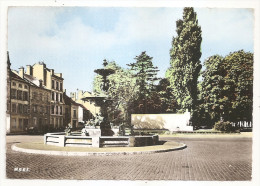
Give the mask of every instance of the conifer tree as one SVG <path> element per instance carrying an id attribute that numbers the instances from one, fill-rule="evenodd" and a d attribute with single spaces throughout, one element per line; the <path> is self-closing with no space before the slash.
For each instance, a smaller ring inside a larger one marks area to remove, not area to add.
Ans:
<path id="1" fill-rule="evenodd" d="M 193 113 L 195 109 L 197 101 L 197 83 L 201 68 L 200 60 L 201 54 L 201 43 L 202 39 L 201 32 L 202 34 L 201 28 L 198 24 L 197 15 L 192 7 L 186 7 L 183 11 L 183 19 L 176 22 L 177 30 L 177 36 L 173 38 L 172 43 L 172 47 L 170 50 L 170 68 L 167 70 L 166 75 L 170 82 L 170 87 L 172 88 L 174 97 L 175 97 L 179 108 L 178 109 L 179 112 L 183 112 L 187 109 Z"/>
<path id="2" fill-rule="evenodd" d="M 130 66 L 136 80 L 136 85 L 139 89 L 139 93 L 136 100 L 142 104 L 143 109 L 142 113 L 147 113 L 147 100 L 148 98 L 155 89 L 155 82 L 160 79 L 155 76 L 157 76 L 158 68 L 153 65 L 152 60 L 153 58 L 146 54 L 146 52 L 145 51 L 140 54 L 140 55 L 135 57 L 136 62 L 134 63 L 128 64 L 128 66 Z"/>

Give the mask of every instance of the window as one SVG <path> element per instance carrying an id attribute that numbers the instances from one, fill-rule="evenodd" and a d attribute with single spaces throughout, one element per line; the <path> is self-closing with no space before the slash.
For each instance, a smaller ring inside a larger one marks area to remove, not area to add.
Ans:
<path id="1" fill-rule="evenodd" d="M 7 107 L 7 112 L 11 111 L 10 110 L 10 106 L 9 102 L 7 102 L 7 106 L 6 109 Z"/>
<path id="2" fill-rule="evenodd" d="M 22 100 L 22 91 L 21 90 L 17 90 L 17 98 L 18 100 Z"/>
<path id="3" fill-rule="evenodd" d="M 18 104 L 18 113 L 23 113 L 23 105 L 22 104 Z"/>
<path id="4" fill-rule="evenodd" d="M 54 124 L 54 118 L 51 118 L 51 124 Z"/>
<path id="5" fill-rule="evenodd" d="M 62 115 L 62 110 L 63 110 L 61 105 L 60 108 L 60 115 Z"/>
<path id="6" fill-rule="evenodd" d="M 23 105 L 23 113 L 28 113 L 28 105 Z"/>
<path id="7" fill-rule="evenodd" d="M 23 92 L 23 99 L 24 101 L 28 101 L 28 92 Z"/>
<path id="8" fill-rule="evenodd" d="M 52 100 L 55 100 L 55 96 L 53 91 L 52 94 Z"/>
<path id="9" fill-rule="evenodd" d="M 51 108 L 51 114 L 54 114 L 54 105 L 52 105 Z"/>
<path id="10" fill-rule="evenodd" d="M 22 84 L 19 84 L 19 88 L 22 88 Z"/>
<path id="11" fill-rule="evenodd" d="M 58 95 L 60 94 L 56 93 L 56 101 L 59 101 L 58 97 L 60 96 Z"/>
<path id="12" fill-rule="evenodd" d="M 61 81 L 60 86 L 60 91 L 64 90 L 63 89 L 63 85 Z"/>
<path id="13" fill-rule="evenodd" d="M 28 119 L 24 119 L 23 122 L 23 130 L 26 130 L 28 127 L 28 122 L 29 124 Z"/>
<path id="14" fill-rule="evenodd" d="M 11 89 L 11 99 L 16 99 L 17 97 L 17 90 L 15 89 Z"/>
<path id="15" fill-rule="evenodd" d="M 34 126 L 38 125 L 37 124 L 37 118 L 35 117 L 34 116 L 33 121 Z"/>
<path id="16" fill-rule="evenodd" d="M 59 125 L 59 118 L 56 118 L 56 122 L 58 128 Z"/>
<path id="17" fill-rule="evenodd" d="M 55 83 L 53 79 L 52 82 L 52 89 L 55 89 Z"/>
<path id="18" fill-rule="evenodd" d="M 19 119 L 19 129 L 22 129 L 23 123 L 23 119 Z"/>
<path id="19" fill-rule="evenodd" d="M 50 113 L 49 112 L 49 108 L 50 107 L 46 106 L 46 114 Z"/>
<path id="20" fill-rule="evenodd" d="M 73 117 L 76 118 L 76 110 L 74 108 L 73 113 Z"/>
<path id="21" fill-rule="evenodd" d="M 58 106 L 56 106 L 56 113 L 58 116 Z"/>
<path id="22" fill-rule="evenodd" d="M 13 118 L 12 121 L 12 129 L 15 129 L 16 127 L 16 118 Z"/>
<path id="23" fill-rule="evenodd" d="M 63 95 L 61 94 L 60 94 L 60 101 L 61 103 L 63 99 Z"/>
<path id="24" fill-rule="evenodd" d="M 63 121 L 61 117 L 60 120 L 60 125 L 63 126 Z"/>
<path id="25" fill-rule="evenodd" d="M 56 82 L 56 90 L 59 90 L 59 82 Z"/>
<path id="26" fill-rule="evenodd" d="M 16 104 L 14 102 L 12 105 L 12 112 L 15 113 L 16 113 Z"/>
<path id="27" fill-rule="evenodd" d="M 37 92 L 33 92 L 33 99 L 37 100 Z"/>
<path id="28" fill-rule="evenodd" d="M 12 82 L 12 86 L 16 86 L 16 83 L 14 82 Z"/>
<path id="29" fill-rule="evenodd" d="M 43 113 L 43 107 L 41 106 L 39 106 L 39 112 L 42 113 Z"/>
<path id="30" fill-rule="evenodd" d="M 23 86 L 25 87 L 23 88 L 28 89 L 28 86 L 26 85 Z"/>

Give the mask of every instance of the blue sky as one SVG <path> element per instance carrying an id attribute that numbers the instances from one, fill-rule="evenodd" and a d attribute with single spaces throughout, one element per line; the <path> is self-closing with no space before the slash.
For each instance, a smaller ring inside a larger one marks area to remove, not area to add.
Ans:
<path id="1" fill-rule="evenodd" d="M 64 82 L 64 86 L 67 90 L 67 93 L 75 91 L 77 89 L 91 91 L 93 79 L 95 74 L 94 69 L 101 68 L 103 59 L 114 61 L 123 67 L 128 67 L 125 65 L 134 62 L 134 57 L 145 51 L 152 57 L 154 65 L 159 67 L 160 71 L 158 76 L 163 77 L 169 65 L 169 51 L 171 47 L 172 36 L 176 36 L 176 20 L 181 19 L 183 8 L 133 8 L 127 7 L 123 8 L 81 7 L 13 7 L 8 9 L 8 48 L 12 65 L 11 69 L 17 69 L 21 66 L 32 65 L 39 61 L 44 61 L 48 68 L 54 68 L 56 73 L 63 72 Z M 231 52 L 243 49 L 247 52 L 253 52 L 253 42 L 254 14 L 253 10 L 249 9 L 195 8 L 202 31 L 202 53 L 201 62 L 213 55 L 217 54 L 225 56 Z"/>

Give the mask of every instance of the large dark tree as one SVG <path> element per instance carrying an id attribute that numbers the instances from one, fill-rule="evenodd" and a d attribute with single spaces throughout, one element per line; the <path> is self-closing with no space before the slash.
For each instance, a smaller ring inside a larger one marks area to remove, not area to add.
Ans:
<path id="1" fill-rule="evenodd" d="M 147 52 L 142 52 L 140 55 L 135 57 L 136 62 L 127 65 L 130 66 L 130 67 L 135 79 L 136 79 L 136 86 L 137 86 L 139 90 L 135 103 L 137 105 L 136 112 L 139 113 L 150 113 L 149 109 L 152 103 L 155 99 L 148 101 L 151 96 L 155 96 L 153 93 L 155 89 L 155 83 L 158 79 L 157 77 L 158 67 L 155 67 L 152 62 L 152 57 L 151 57 L 145 53 Z"/>
<path id="2" fill-rule="evenodd" d="M 204 63 L 205 69 L 202 74 L 203 80 L 200 86 L 200 106 L 199 110 L 201 115 L 200 116 L 200 121 L 212 127 L 214 123 L 222 119 L 228 121 L 237 123 L 239 121 L 252 121 L 253 88 L 253 54 L 249 52 L 245 52 L 242 50 L 231 53 L 224 58 L 218 55 L 212 56 L 207 59 Z"/>
<path id="3" fill-rule="evenodd" d="M 186 7 L 183 11 L 183 19 L 176 22 L 177 30 L 177 36 L 173 38 L 172 43 L 172 47 L 170 51 L 170 65 L 171 65 L 166 74 L 166 77 L 169 79 L 171 88 L 172 88 L 174 97 L 176 98 L 177 103 L 179 107 L 178 112 L 184 112 L 187 108 L 194 115 L 193 110 L 194 112 L 197 102 L 197 83 L 201 68 L 200 60 L 201 54 L 201 43 L 202 39 L 201 34 L 201 28 L 198 24 L 197 15 L 192 7 Z"/>
<path id="4" fill-rule="evenodd" d="M 177 104 L 174 97 L 172 93 L 172 89 L 171 89 L 169 80 L 167 78 L 162 78 L 156 88 L 156 92 L 160 99 L 160 113 L 175 113 L 177 108 Z"/>
<path id="5" fill-rule="evenodd" d="M 224 112 L 223 116 L 225 120 L 236 122 L 237 121 L 252 121 L 252 115 L 253 93 L 253 54 L 249 52 L 245 52 L 241 49 L 240 51 L 234 52 L 225 57 L 223 64 L 224 72 L 224 80 L 223 95 L 221 99 L 224 105 L 223 112 Z"/>
<path id="6" fill-rule="evenodd" d="M 204 122 L 210 127 L 212 127 L 216 121 L 219 121 L 222 115 L 224 107 L 224 104 L 221 98 L 223 97 L 224 78 L 223 57 L 222 57 L 218 55 L 217 55 L 209 57 L 204 63 L 205 69 L 202 74 L 203 82 L 202 80 L 200 93 L 201 107 L 200 109 L 204 111 Z"/>

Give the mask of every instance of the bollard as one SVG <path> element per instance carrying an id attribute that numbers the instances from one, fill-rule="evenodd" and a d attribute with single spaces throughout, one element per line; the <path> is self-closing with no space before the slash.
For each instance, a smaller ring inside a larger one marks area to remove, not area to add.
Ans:
<path id="1" fill-rule="evenodd" d="M 59 138 L 59 145 L 57 146 L 65 147 L 65 136 L 64 135 L 60 135 Z"/>
<path id="2" fill-rule="evenodd" d="M 158 135 L 154 135 L 152 136 L 153 140 L 153 143 L 154 145 L 158 144 L 159 140 L 159 136 Z"/>
<path id="3" fill-rule="evenodd" d="M 44 137 L 44 144 L 47 144 L 47 134 L 45 134 Z"/>
<path id="4" fill-rule="evenodd" d="M 92 137 L 92 147 L 98 147 L 99 149 L 100 145 L 100 137 Z"/>
<path id="5" fill-rule="evenodd" d="M 135 147 L 136 143 L 135 145 L 135 137 L 134 136 L 130 136 L 128 142 L 128 146 L 131 147 Z"/>

